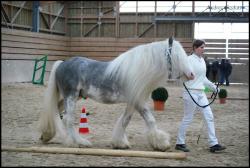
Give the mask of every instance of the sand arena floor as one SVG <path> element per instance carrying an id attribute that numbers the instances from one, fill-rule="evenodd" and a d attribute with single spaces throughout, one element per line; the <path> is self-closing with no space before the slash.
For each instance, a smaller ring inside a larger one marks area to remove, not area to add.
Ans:
<path id="1" fill-rule="evenodd" d="M 122 157 L 100 156 L 65 154 L 30 153 L 24 152 L 11 152 L 1 151 L 1 165 L 4 166 L 142 166 L 142 167 L 155 166 L 249 166 L 249 86 L 233 86 L 225 87 L 228 91 L 228 98 L 245 98 L 248 100 L 227 100 L 227 104 L 219 104 L 217 99 L 211 107 L 214 113 L 216 132 L 217 136 L 221 144 L 227 146 L 226 150 L 218 154 L 210 153 L 208 148 L 206 132 L 203 128 L 201 132 L 201 122 L 202 118 L 201 113 L 197 112 L 192 123 L 188 129 L 186 141 L 190 151 L 186 160 L 164 159 L 143 158 L 135 157 Z M 58 139 L 54 138 L 50 144 L 45 145 L 40 143 L 38 140 L 40 136 L 36 129 L 39 113 L 43 111 L 42 103 L 45 87 L 28 83 L 20 83 L 18 84 L 2 84 L 1 91 L 1 124 L 2 128 L 1 139 L 1 145 L 4 146 L 28 147 L 33 146 L 49 146 L 64 147 L 63 144 L 58 143 Z M 75 113 L 75 125 L 77 130 L 82 106 L 86 107 L 87 112 L 89 112 L 88 121 L 90 132 L 87 137 L 92 143 L 94 148 L 98 148 L 111 149 L 111 140 L 112 130 L 116 121 L 120 115 L 125 109 L 126 105 L 124 104 L 108 105 L 97 103 L 89 99 L 85 101 L 81 100 L 77 103 L 77 107 Z M 183 115 L 182 87 L 170 85 L 166 87 L 169 93 L 169 98 L 166 103 L 165 110 L 161 112 L 157 111 L 153 112 L 159 128 L 170 133 L 172 148 L 167 152 L 179 152 L 174 149 L 178 127 Z M 135 113 L 132 118 L 126 130 L 132 148 L 127 150 L 152 151 L 152 148 L 148 145 L 144 135 L 145 125 L 144 121 L 138 113 Z M 149 99 L 148 103 L 151 109 L 153 108 L 152 100 Z M 202 135 L 197 145 L 197 136 Z"/>

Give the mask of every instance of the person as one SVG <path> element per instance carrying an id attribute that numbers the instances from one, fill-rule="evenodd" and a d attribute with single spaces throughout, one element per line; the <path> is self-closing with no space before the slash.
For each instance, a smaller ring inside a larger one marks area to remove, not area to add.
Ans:
<path id="1" fill-rule="evenodd" d="M 220 67 L 220 74 L 221 72 L 220 80 L 220 84 L 223 85 L 224 83 L 225 80 L 226 82 L 226 86 L 229 86 L 229 77 L 231 74 L 232 70 L 232 66 L 229 60 L 227 59 L 222 59 Z"/>
<path id="2" fill-rule="evenodd" d="M 184 115 L 181 123 L 179 127 L 176 144 L 175 149 L 187 152 L 191 151 L 187 147 L 185 141 L 186 131 L 192 120 L 195 111 L 197 107 L 202 113 L 207 127 L 208 141 L 211 152 L 220 151 L 227 148 L 219 144 L 215 133 L 214 118 L 211 108 L 208 106 L 204 108 L 200 108 L 199 106 L 195 104 L 191 97 L 185 89 L 183 93 L 184 107 Z M 206 76 L 206 67 L 205 62 L 203 58 L 203 54 L 205 45 L 205 41 L 201 40 L 195 40 L 193 43 L 193 54 L 188 57 L 188 59 L 192 64 L 194 75 L 194 79 L 186 82 L 185 83 L 190 93 L 196 102 L 200 105 L 206 105 L 209 103 L 206 95 L 204 91 L 205 87 L 209 88 L 215 92 L 217 88 L 214 83 L 208 80 Z"/>
<path id="3" fill-rule="evenodd" d="M 220 78 L 219 76 L 220 80 L 219 78 L 219 84 L 222 85 L 224 84 L 225 78 L 225 70 L 226 72 L 225 63 L 225 59 L 221 59 L 221 61 L 219 66 Z"/>
<path id="4" fill-rule="evenodd" d="M 217 77 L 219 66 L 219 62 L 220 61 L 216 60 L 214 62 L 213 60 L 211 67 L 212 77 L 212 81 L 215 82 L 217 81 Z"/>
<path id="5" fill-rule="evenodd" d="M 226 59 L 226 73 L 225 74 L 226 86 L 229 86 L 229 76 L 231 75 L 232 71 L 232 66 L 229 59 Z"/>
<path id="6" fill-rule="evenodd" d="M 210 68 L 210 63 L 206 55 L 204 59 L 205 60 L 206 66 L 206 76 L 209 80 Z"/>

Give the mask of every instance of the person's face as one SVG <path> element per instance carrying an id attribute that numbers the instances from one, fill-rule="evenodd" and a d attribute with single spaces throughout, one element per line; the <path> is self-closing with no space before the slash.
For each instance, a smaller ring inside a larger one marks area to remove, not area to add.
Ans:
<path id="1" fill-rule="evenodd" d="M 202 44 L 201 46 L 195 49 L 195 53 L 199 56 L 202 56 L 204 52 L 204 50 L 205 44 Z"/>

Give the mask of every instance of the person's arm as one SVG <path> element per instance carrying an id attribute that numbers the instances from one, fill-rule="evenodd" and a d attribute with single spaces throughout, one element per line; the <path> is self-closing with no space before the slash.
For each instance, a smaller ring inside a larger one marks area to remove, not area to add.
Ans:
<path id="1" fill-rule="evenodd" d="M 204 85 L 212 90 L 214 91 L 212 92 L 216 92 L 217 91 L 216 88 L 217 88 L 216 85 L 211 82 L 211 81 L 206 78 L 208 77 L 205 77 L 203 83 Z M 218 93 L 220 90 L 218 86 L 218 88 Z"/>

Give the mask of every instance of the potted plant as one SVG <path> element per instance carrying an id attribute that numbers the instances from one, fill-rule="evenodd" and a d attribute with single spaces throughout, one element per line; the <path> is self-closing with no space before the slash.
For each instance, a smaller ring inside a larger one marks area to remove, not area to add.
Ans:
<path id="1" fill-rule="evenodd" d="M 154 103 L 154 110 L 159 111 L 164 111 L 164 109 L 165 103 L 168 98 L 168 93 L 167 89 L 164 88 L 164 87 L 160 87 L 156 89 L 152 92 L 151 97 L 153 99 Z"/>
<path id="2" fill-rule="evenodd" d="M 220 89 L 220 92 L 218 93 L 219 99 L 221 104 L 225 104 L 226 102 L 227 94 L 227 90 L 225 89 Z"/>

